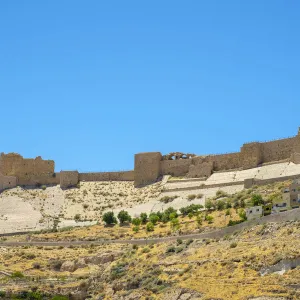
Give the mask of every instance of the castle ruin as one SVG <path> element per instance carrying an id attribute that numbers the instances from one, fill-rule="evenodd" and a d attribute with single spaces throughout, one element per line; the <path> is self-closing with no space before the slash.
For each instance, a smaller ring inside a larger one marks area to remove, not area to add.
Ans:
<path id="1" fill-rule="evenodd" d="M 5 154 L 1 152 L 0 159 L 0 191 L 4 189 L 14 187 L 18 185 L 31 186 L 42 185 L 59 184 L 63 188 L 74 186 L 80 181 L 133 181 L 136 187 L 142 186 L 155 182 L 163 175 L 182 176 L 189 178 L 207 178 L 214 172 L 241 169 L 248 169 L 257 167 L 263 164 L 285 161 L 290 161 L 296 164 L 300 164 L 300 128 L 298 134 L 294 137 L 266 142 L 262 142 L 246 143 L 241 147 L 239 152 L 226 154 L 199 156 L 194 154 L 175 152 L 162 156 L 161 152 L 153 152 L 139 153 L 135 155 L 134 164 L 134 170 L 121 172 L 106 172 L 80 173 L 76 171 L 63 171 L 55 173 L 55 164 L 53 160 L 43 160 L 40 156 L 33 159 L 24 159 L 21 155 L 14 153 Z"/>

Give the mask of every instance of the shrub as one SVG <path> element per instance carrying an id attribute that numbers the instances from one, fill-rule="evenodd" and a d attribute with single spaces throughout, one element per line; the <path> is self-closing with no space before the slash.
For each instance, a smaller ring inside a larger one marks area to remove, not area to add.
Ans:
<path id="1" fill-rule="evenodd" d="M 197 194 L 196 197 L 197 199 L 201 199 L 203 196 L 203 194 L 201 193 Z"/>
<path id="2" fill-rule="evenodd" d="M 196 197 L 196 195 L 195 194 L 191 194 L 187 196 L 187 199 L 190 201 L 195 199 Z"/>
<path id="3" fill-rule="evenodd" d="M 202 216 L 200 215 L 198 215 L 196 219 L 196 221 L 199 228 L 202 224 Z"/>
<path id="4" fill-rule="evenodd" d="M 52 300 L 68 300 L 69 298 L 65 296 L 54 296 L 54 297 L 50 299 Z"/>
<path id="5" fill-rule="evenodd" d="M 232 226 L 236 225 L 245 221 L 246 220 L 241 219 L 243 220 L 232 221 L 234 220 L 229 220 L 228 225 L 228 226 Z"/>
<path id="6" fill-rule="evenodd" d="M 211 215 L 207 215 L 206 214 L 205 219 L 208 223 L 208 224 L 212 224 L 213 222 L 213 217 Z"/>
<path id="7" fill-rule="evenodd" d="M 188 239 L 186 242 L 186 246 L 189 246 L 192 242 L 193 244 L 193 239 Z"/>
<path id="8" fill-rule="evenodd" d="M 149 216 L 149 220 L 152 224 L 156 225 L 160 218 L 159 217 L 156 213 L 151 213 Z"/>
<path id="9" fill-rule="evenodd" d="M 129 215 L 127 211 L 123 210 L 121 210 L 118 214 L 117 216 L 121 224 L 122 224 L 126 222 L 131 222 L 131 216 Z"/>
<path id="10" fill-rule="evenodd" d="M 230 245 L 230 248 L 236 248 L 237 247 L 237 243 L 236 242 L 232 242 Z"/>
<path id="11" fill-rule="evenodd" d="M 179 238 L 177 240 L 177 245 L 179 245 L 183 243 L 183 240 Z"/>
<path id="12" fill-rule="evenodd" d="M 134 226 L 132 229 L 136 234 L 139 230 L 141 228 L 137 225 L 138 226 Z"/>
<path id="13" fill-rule="evenodd" d="M 243 221 L 247 220 L 246 213 L 244 209 L 240 209 L 239 212 L 239 218 L 240 216 L 241 220 L 245 220 Z"/>
<path id="14" fill-rule="evenodd" d="M 32 264 L 32 267 L 35 269 L 40 269 L 41 266 L 40 263 L 36 262 Z"/>
<path id="15" fill-rule="evenodd" d="M 0 291 L 0 298 L 5 298 L 6 294 L 6 292 L 2 291 Z"/>
<path id="16" fill-rule="evenodd" d="M 148 222 L 146 226 L 146 231 L 151 232 L 149 231 L 154 231 L 154 224 L 152 222 Z"/>
<path id="17" fill-rule="evenodd" d="M 113 212 L 111 211 L 112 212 L 107 212 L 103 214 L 102 219 L 107 225 L 114 224 L 118 223 L 117 222 L 117 219 L 115 217 Z"/>
<path id="18" fill-rule="evenodd" d="M 56 261 L 52 261 L 51 264 L 52 269 L 56 271 L 59 271 L 61 267 L 63 262 L 59 260 L 54 260 Z"/>
<path id="19" fill-rule="evenodd" d="M 74 217 L 74 219 L 76 222 L 80 221 L 81 217 L 80 214 L 76 214 Z"/>
<path id="20" fill-rule="evenodd" d="M 142 249 L 142 253 L 149 253 L 150 251 L 151 250 L 147 247 L 146 247 Z"/>
<path id="21" fill-rule="evenodd" d="M 148 217 L 146 213 L 141 213 L 140 216 L 140 218 L 143 224 L 146 224 Z"/>
<path id="22" fill-rule="evenodd" d="M 212 209 L 214 206 L 213 202 L 211 200 L 207 200 L 205 203 L 205 208 L 208 210 Z"/>
<path id="23" fill-rule="evenodd" d="M 226 216 L 230 216 L 231 214 L 229 207 L 227 210 L 226 208 L 225 214 Z"/>
<path id="24" fill-rule="evenodd" d="M 216 197 L 215 198 L 217 199 L 225 197 L 228 197 L 228 194 L 225 192 L 221 190 L 218 190 L 216 193 Z"/>
<path id="25" fill-rule="evenodd" d="M 46 185 L 42 185 L 41 188 L 42 190 L 46 190 L 47 186 L 46 188 Z"/>
<path id="26" fill-rule="evenodd" d="M 202 207 L 203 209 L 203 206 L 199 204 L 192 204 L 186 207 L 181 208 L 180 211 L 183 216 L 184 214 L 184 216 L 189 214 L 190 213 L 194 213 L 194 214 L 198 212 Z"/>
<path id="27" fill-rule="evenodd" d="M 166 253 L 174 253 L 175 251 L 175 246 L 170 246 L 166 249 Z"/>
<path id="28" fill-rule="evenodd" d="M 264 204 L 264 202 L 261 195 L 259 194 L 253 194 L 251 198 L 252 205 L 254 206 L 258 206 Z"/>
<path id="29" fill-rule="evenodd" d="M 192 219 L 194 215 L 191 211 L 188 215 L 189 219 Z"/>
<path id="30" fill-rule="evenodd" d="M 185 247 L 184 246 L 180 246 L 176 248 L 175 251 L 177 253 L 179 253 L 183 251 Z"/>
<path id="31" fill-rule="evenodd" d="M 138 245 L 137 244 L 133 244 L 132 248 L 135 250 L 139 249 L 138 248 Z"/>
<path id="32" fill-rule="evenodd" d="M 165 196 L 163 197 L 158 201 L 162 202 L 167 203 L 171 202 L 179 196 L 176 195 L 174 196 Z"/>
<path id="33" fill-rule="evenodd" d="M 139 226 L 141 223 L 142 222 L 140 218 L 133 218 L 132 220 L 132 224 L 136 226 Z"/>
<path id="34" fill-rule="evenodd" d="M 225 207 L 225 202 L 221 200 L 217 200 L 219 201 L 216 201 L 216 209 L 219 210 L 223 210 Z"/>
<path id="35" fill-rule="evenodd" d="M 178 216 L 176 212 L 172 212 L 169 216 L 170 221 L 171 221 L 176 218 L 178 217 L 176 216 Z"/>
<path id="36" fill-rule="evenodd" d="M 20 271 L 16 271 L 11 274 L 11 278 L 24 278 L 23 272 L 22 274 Z"/>
<path id="37" fill-rule="evenodd" d="M 173 218 L 170 223 L 170 226 L 173 231 L 174 229 L 174 231 L 179 229 L 180 228 L 180 224 L 178 218 Z"/>

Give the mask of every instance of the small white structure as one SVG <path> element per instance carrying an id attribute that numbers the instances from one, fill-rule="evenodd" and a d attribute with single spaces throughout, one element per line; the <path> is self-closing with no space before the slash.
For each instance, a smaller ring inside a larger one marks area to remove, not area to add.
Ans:
<path id="1" fill-rule="evenodd" d="M 253 219 L 260 218 L 263 214 L 263 210 L 262 206 L 253 206 L 255 207 L 246 208 L 246 214 L 247 220 L 251 220 Z"/>

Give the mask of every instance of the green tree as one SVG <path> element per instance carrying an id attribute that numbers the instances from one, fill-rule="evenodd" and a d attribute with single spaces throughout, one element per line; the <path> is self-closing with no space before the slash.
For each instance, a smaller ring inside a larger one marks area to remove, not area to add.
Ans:
<path id="1" fill-rule="evenodd" d="M 132 229 L 136 234 L 138 232 L 140 228 L 139 227 L 138 225 L 134 226 Z"/>
<path id="2" fill-rule="evenodd" d="M 240 209 L 239 212 L 239 217 L 243 220 L 247 220 L 246 213 L 244 209 Z"/>
<path id="3" fill-rule="evenodd" d="M 173 218 L 170 222 L 170 226 L 173 231 L 178 230 L 180 228 L 180 224 L 178 218 Z"/>
<path id="4" fill-rule="evenodd" d="M 198 215 L 196 219 L 196 221 L 199 228 L 202 224 L 202 216 L 200 215 Z"/>
<path id="5" fill-rule="evenodd" d="M 136 226 L 139 226 L 141 223 L 141 219 L 139 218 L 133 218 L 132 220 L 132 224 Z"/>
<path id="6" fill-rule="evenodd" d="M 151 213 L 149 216 L 149 221 L 155 225 L 156 225 L 159 220 L 159 216 L 155 213 Z"/>
<path id="7" fill-rule="evenodd" d="M 121 224 L 122 224 L 126 222 L 131 222 L 131 216 L 129 215 L 127 211 L 123 210 L 121 210 L 118 214 L 117 216 Z"/>
<path id="8" fill-rule="evenodd" d="M 208 223 L 208 224 L 212 224 L 213 222 L 213 217 L 211 215 L 207 215 L 206 214 L 205 219 Z"/>
<path id="9" fill-rule="evenodd" d="M 207 200 L 205 203 L 205 207 L 208 211 L 209 210 L 213 208 L 213 202 L 211 200 Z"/>
<path id="10" fill-rule="evenodd" d="M 141 213 L 140 216 L 140 218 L 143 224 L 146 224 L 147 222 L 148 217 L 146 213 Z"/>
<path id="11" fill-rule="evenodd" d="M 117 220 L 115 216 L 114 217 L 114 212 L 110 211 L 112 212 L 107 212 L 103 214 L 102 219 L 107 225 L 114 224 L 118 223 L 117 222 Z"/>
<path id="12" fill-rule="evenodd" d="M 259 194 L 253 194 L 251 198 L 252 205 L 254 206 L 258 206 L 264 204 L 264 202 L 261 195 Z"/>
<path id="13" fill-rule="evenodd" d="M 146 231 L 151 232 L 149 231 L 154 231 L 154 224 L 152 222 L 148 222 L 146 226 Z"/>
<path id="14" fill-rule="evenodd" d="M 217 201 L 216 202 L 216 206 L 217 210 L 223 210 L 225 208 L 225 204 L 226 204 L 223 200 L 219 200 Z"/>

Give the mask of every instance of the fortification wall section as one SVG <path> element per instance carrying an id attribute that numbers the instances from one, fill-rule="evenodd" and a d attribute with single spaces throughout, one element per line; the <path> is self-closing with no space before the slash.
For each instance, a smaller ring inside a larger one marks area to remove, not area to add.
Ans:
<path id="1" fill-rule="evenodd" d="M 43 160 L 40 156 L 33 159 L 25 159 L 20 155 L 15 153 L 11 153 L 7 154 L 1 153 L 0 158 L 0 172 L 5 176 L 13 176 L 18 178 L 18 184 L 23 185 L 33 185 L 37 182 L 44 184 L 48 184 L 48 182 L 56 182 L 53 176 L 54 172 L 54 160 Z"/>
<path id="2" fill-rule="evenodd" d="M 161 174 L 163 175 L 182 176 L 186 175 L 189 171 L 189 168 L 192 162 L 192 159 L 181 159 L 177 160 L 164 160 L 160 162 L 160 166 Z"/>
<path id="3" fill-rule="evenodd" d="M 5 189 L 12 188 L 17 186 L 17 178 L 13 176 L 3 176 L 1 173 L 0 175 L 0 191 L 4 190 Z"/>
<path id="4" fill-rule="evenodd" d="M 294 152 L 295 144 L 295 138 L 286 138 L 288 139 L 277 140 L 269 142 L 263 143 L 262 144 L 262 159 L 264 163 L 266 162 L 277 161 L 285 159 L 290 158 L 293 152 Z"/>
<path id="5" fill-rule="evenodd" d="M 96 173 L 98 172 L 90 173 L 79 173 L 79 180 L 82 181 L 134 181 L 134 171 L 125 171 L 121 172 L 102 172 Z"/>
<path id="6" fill-rule="evenodd" d="M 135 155 L 134 174 L 134 180 L 135 186 L 142 186 L 151 183 L 155 182 L 160 175 L 161 173 L 161 166 L 162 156 L 160 152 L 149 152 L 145 153 L 140 153 Z"/>
<path id="7" fill-rule="evenodd" d="M 215 155 L 209 156 L 205 159 L 209 162 L 213 164 L 213 170 L 217 171 L 234 169 L 239 168 L 241 167 L 240 154 L 239 152 L 235 153 L 232 153 L 220 155 Z"/>
<path id="8" fill-rule="evenodd" d="M 29 174 L 20 178 L 17 178 L 17 185 L 31 186 L 46 185 L 55 185 L 60 183 L 60 173 L 54 173 L 50 174 L 41 174 L 37 175 Z"/>

